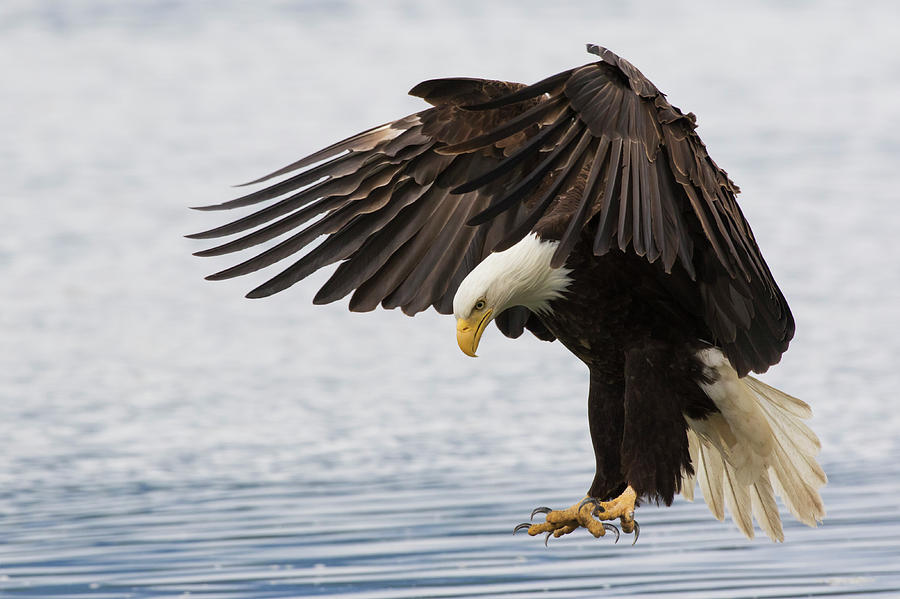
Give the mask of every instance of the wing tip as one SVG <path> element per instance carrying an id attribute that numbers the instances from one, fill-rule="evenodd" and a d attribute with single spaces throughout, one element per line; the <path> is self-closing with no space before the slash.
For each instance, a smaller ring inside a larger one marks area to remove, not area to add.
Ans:
<path id="1" fill-rule="evenodd" d="M 246 274 L 253 271 L 248 271 L 241 269 L 246 265 L 240 264 L 208 275 L 203 279 L 210 281 L 219 281 L 231 279 Z"/>
<path id="2" fill-rule="evenodd" d="M 218 231 L 223 227 L 216 227 L 216 228 L 198 232 L 184 235 L 185 238 L 195 240 L 200 240 L 211 239 L 224 236 Z"/>
<path id="3" fill-rule="evenodd" d="M 592 43 L 586 43 L 586 50 L 588 53 L 596 55 L 602 57 L 604 52 L 609 51 L 605 47 Z"/>
<path id="4" fill-rule="evenodd" d="M 271 289 L 265 284 L 252 290 L 245 294 L 245 298 L 250 299 L 261 299 L 272 295 L 278 291 Z"/>
<path id="5" fill-rule="evenodd" d="M 215 247 L 197 251 L 192 253 L 193 256 L 202 258 L 218 256 L 223 255 L 230 252 L 224 251 L 226 252 L 221 251 L 221 246 Z"/>
<path id="6" fill-rule="evenodd" d="M 334 302 L 347 295 L 345 294 L 340 295 L 333 290 L 327 287 L 323 287 L 317 292 L 312 301 L 313 305 L 326 305 Z"/>

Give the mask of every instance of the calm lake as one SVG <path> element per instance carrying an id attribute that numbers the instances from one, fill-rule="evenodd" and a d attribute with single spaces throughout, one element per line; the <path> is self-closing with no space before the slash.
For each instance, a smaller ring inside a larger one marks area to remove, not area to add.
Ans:
<path id="1" fill-rule="evenodd" d="M 647 2 L 457 2 L 5 0 L 0 7 L 0 461 L 0 597 L 72 598 L 467 597 L 900 597 L 900 140 L 900 10 L 894 2 L 689 3 Z M 190 256 L 203 246 L 182 236 L 221 223 L 221 216 L 188 211 L 187 206 L 222 202 L 238 193 L 230 188 L 358 131 L 422 108 L 404 92 L 425 78 L 466 75 L 531 82 L 595 58 L 584 53 L 585 42 L 602 43 L 633 62 L 683 109 L 695 112 L 710 153 L 742 188 L 741 205 L 797 319 L 798 333 L 783 361 L 763 378 L 812 404 L 827 474 L 825 525 L 811 530 L 785 515 L 785 544 L 745 539 L 730 522 L 718 523 L 702 502 L 640 507 L 641 538 L 635 546 L 578 533 L 548 543 L 511 532 L 537 505 L 566 506 L 584 495 L 594 471 L 586 416 L 587 370 L 558 345 L 486 332 L 476 361 L 458 351 L 453 319 L 428 312 L 411 319 L 393 311 L 351 315 L 344 305 L 312 306 L 322 275 L 267 300 L 242 299 L 268 273 L 219 284 L 201 278 L 234 262 Z"/>

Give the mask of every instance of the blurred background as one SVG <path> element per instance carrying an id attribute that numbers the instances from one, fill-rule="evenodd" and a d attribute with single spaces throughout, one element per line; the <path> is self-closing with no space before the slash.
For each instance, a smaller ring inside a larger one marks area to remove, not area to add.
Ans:
<path id="1" fill-rule="evenodd" d="M 365 1 L 3 0 L 0 20 L 0 596 L 65 597 L 535 597 L 771 597 L 900 594 L 900 373 L 900 209 L 898 203 L 900 152 L 900 9 L 895 2 L 713 2 Z M 479 360 L 468 359 L 456 348 L 453 319 L 429 312 L 410 319 L 394 311 L 351 315 L 343 304 L 311 306 L 321 275 L 267 300 L 242 299 L 268 273 L 225 283 L 206 283 L 201 277 L 233 262 L 191 257 L 205 246 L 182 236 L 222 223 L 222 215 L 192 212 L 186 206 L 221 202 L 238 194 L 228 186 L 250 180 L 345 136 L 423 108 L 406 90 L 428 77 L 473 76 L 529 82 L 594 59 L 583 51 L 586 41 L 605 45 L 637 65 L 678 106 L 698 114 L 701 135 L 715 159 L 742 188 L 741 205 L 795 314 L 799 330 L 788 354 L 764 379 L 811 403 L 830 485 L 823 490 L 829 517 L 817 531 L 786 518 L 786 542 L 747 541 L 730 522 L 717 523 L 702 503 L 640 508 L 641 540 L 633 547 L 579 533 L 549 544 L 509 533 L 537 505 L 565 506 L 584 494 L 594 471 L 586 418 L 587 371 L 559 345 L 486 333 Z"/>

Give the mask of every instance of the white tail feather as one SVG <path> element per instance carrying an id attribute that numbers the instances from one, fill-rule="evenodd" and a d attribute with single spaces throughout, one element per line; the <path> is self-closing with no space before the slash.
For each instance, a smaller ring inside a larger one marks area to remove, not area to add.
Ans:
<path id="1" fill-rule="evenodd" d="M 715 517 L 721 522 L 724 518 L 724 505 L 723 488 L 724 462 L 719 453 L 704 443 L 699 443 L 699 450 L 698 477 L 702 494 L 707 500 L 707 504 Z"/>
<path id="2" fill-rule="evenodd" d="M 775 541 L 783 541 L 783 532 L 775 496 L 780 496 L 788 510 L 801 522 L 813 527 L 824 518 L 825 510 L 818 490 L 828 480 L 815 458 L 820 448 L 819 440 L 802 420 L 810 417 L 811 411 L 807 404 L 752 377 L 739 378 L 724 354 L 715 348 L 697 352 L 713 382 L 699 384 L 720 411 L 702 420 L 686 419 L 689 425 L 688 442 L 695 474 L 683 477 L 681 493 L 693 501 L 694 483 L 698 482 L 709 509 L 717 519 L 723 520 L 726 505 L 737 527 L 749 538 L 754 537 L 753 522 L 754 517 L 766 534 Z"/>
<path id="3" fill-rule="evenodd" d="M 694 502 L 694 489 L 696 485 L 697 477 L 696 472 L 699 460 L 699 441 L 694 433 L 689 430 L 688 434 L 689 452 L 692 464 L 694 468 L 694 472 L 690 474 L 683 473 L 680 492 L 689 501 Z"/>
<path id="4" fill-rule="evenodd" d="M 778 511 L 773 488 L 767 471 L 750 487 L 751 501 L 753 516 L 767 535 L 774 540 L 783 540 L 783 532 L 781 520 Z"/>

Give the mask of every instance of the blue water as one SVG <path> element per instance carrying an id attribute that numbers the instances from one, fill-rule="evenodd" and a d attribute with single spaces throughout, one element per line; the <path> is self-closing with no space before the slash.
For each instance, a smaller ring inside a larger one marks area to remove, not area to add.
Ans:
<path id="1" fill-rule="evenodd" d="M 900 242 L 899 231 L 900 13 L 892 2 L 751 5 L 573 2 L 156 2 L 6 0 L 0 7 L 0 225 L 0 597 L 533 597 L 701 597 L 900 596 L 900 373 Z M 579 534 L 544 544 L 510 532 L 537 505 L 565 506 L 584 495 L 594 464 L 586 424 L 586 371 L 558 345 L 486 333 L 479 360 L 468 359 L 456 348 L 453 320 L 430 313 L 411 319 L 393 312 L 350 314 L 343 305 L 313 307 L 310 301 L 322 276 L 261 302 L 241 298 L 263 276 L 213 285 L 201 278 L 230 262 L 190 257 L 200 246 L 181 237 L 220 222 L 184 208 L 231 198 L 229 185 L 253 178 L 334 140 L 422 107 L 403 92 L 427 77 L 465 75 L 531 81 L 591 59 L 582 49 L 585 41 L 603 43 L 633 61 L 681 107 L 698 113 L 701 133 L 714 157 L 742 187 L 741 204 L 798 320 L 798 333 L 790 352 L 764 379 L 810 402 L 830 482 L 823 493 L 828 513 L 823 527 L 811 530 L 786 517 L 785 544 L 747 540 L 729 523 L 716 522 L 702 503 L 640 508 L 641 538 L 635 547 Z"/>

